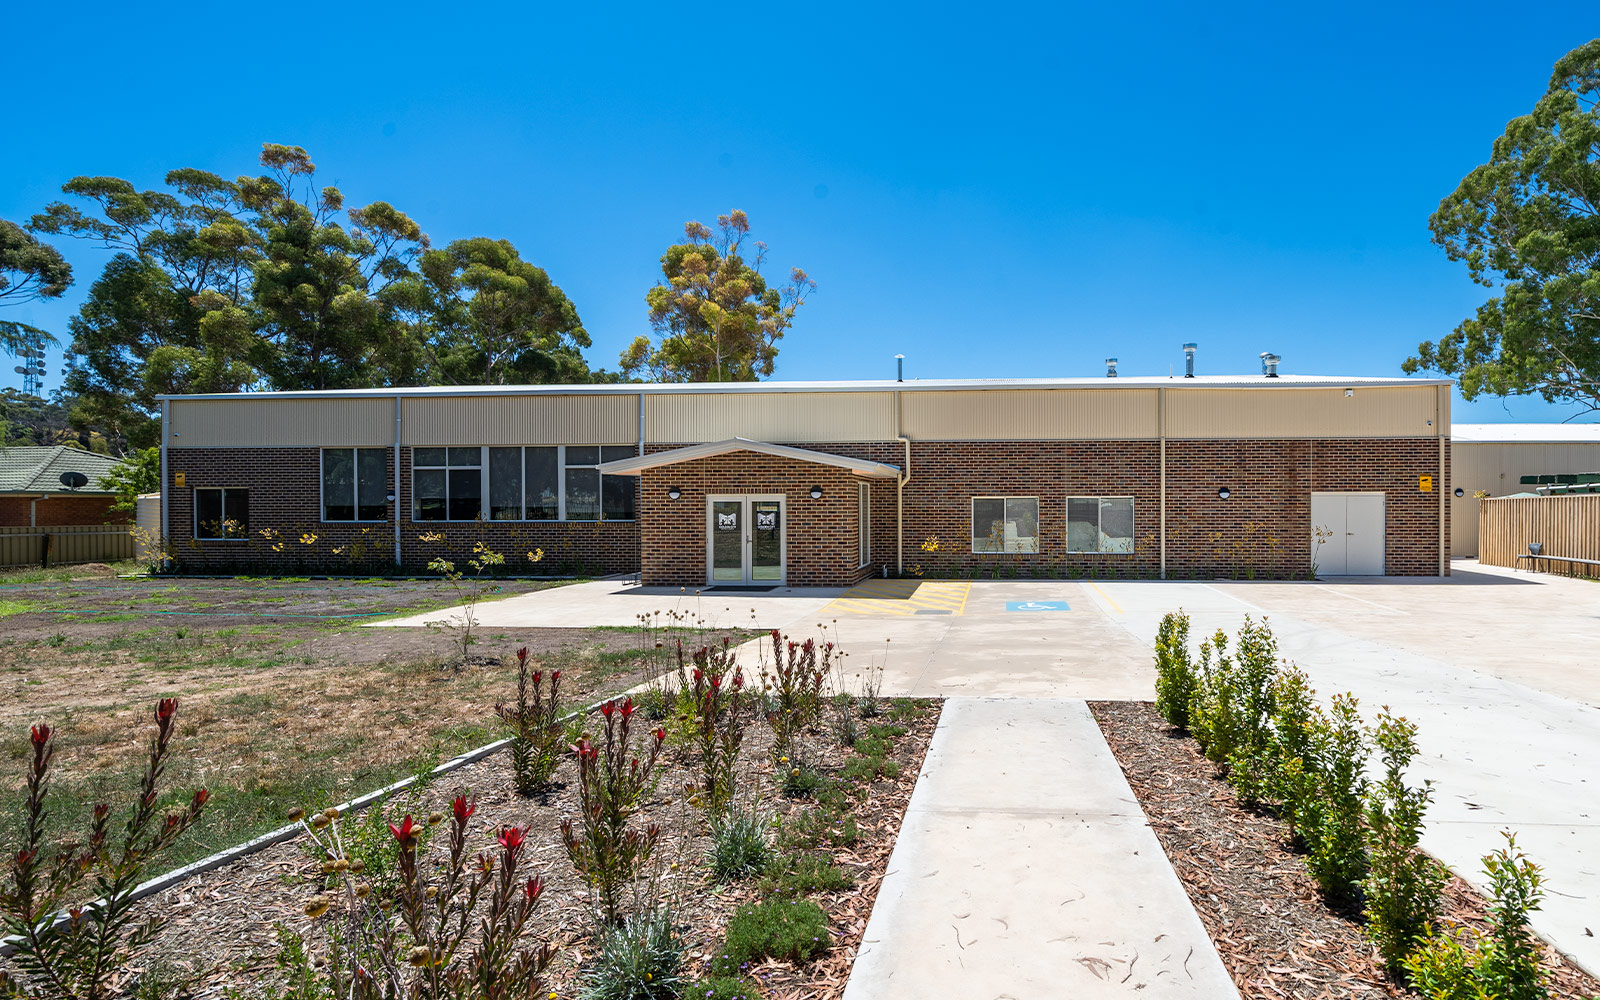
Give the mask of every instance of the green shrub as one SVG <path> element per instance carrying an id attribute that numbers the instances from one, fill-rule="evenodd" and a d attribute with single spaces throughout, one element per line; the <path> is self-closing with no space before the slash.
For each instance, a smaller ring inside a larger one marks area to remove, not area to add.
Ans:
<path id="1" fill-rule="evenodd" d="M 1403 775 L 1416 753 L 1414 724 L 1385 710 L 1379 715 L 1372 735 L 1384 761 L 1384 778 L 1371 790 L 1366 802 L 1367 840 L 1370 868 L 1362 884 L 1367 932 L 1392 975 L 1401 972 L 1403 960 L 1438 917 L 1446 874 L 1441 866 L 1418 848 L 1425 812 L 1431 800 L 1431 785 L 1425 781 L 1420 787 L 1407 787 Z"/>
<path id="2" fill-rule="evenodd" d="M 823 776 L 814 768 L 807 764 L 796 762 L 789 762 L 787 770 L 781 770 L 779 774 L 779 786 L 784 795 L 791 798 L 801 798 L 810 796 L 823 786 L 824 782 Z"/>
<path id="3" fill-rule="evenodd" d="M 685 986 L 682 974 L 683 948 L 667 910 L 629 916 L 623 923 L 605 930 L 598 950 L 585 974 L 581 997 L 585 1000 L 678 1000 Z"/>
<path id="4" fill-rule="evenodd" d="M 784 824 L 780 831 L 780 839 L 782 847 L 806 849 L 817 847 L 825 842 L 835 846 L 850 846 L 859 840 L 859 828 L 854 817 L 848 814 L 825 808 L 812 808 L 804 811 L 792 821 Z"/>
<path id="5" fill-rule="evenodd" d="M 1236 705 L 1234 748 L 1227 757 L 1229 782 L 1247 807 L 1254 807 L 1267 797 L 1277 768 L 1272 750 L 1271 723 L 1275 709 L 1274 686 L 1278 670 L 1277 643 L 1266 621 L 1255 625 L 1247 615 L 1237 637 L 1234 667 L 1230 681 L 1233 687 L 1232 696 Z"/>
<path id="6" fill-rule="evenodd" d="M 1189 726 L 1189 710 L 1193 699 L 1196 680 L 1188 649 L 1190 618 L 1181 611 L 1165 614 L 1161 621 L 1155 644 L 1157 710 L 1175 728 L 1186 731 Z"/>
<path id="7" fill-rule="evenodd" d="M 1224 763 L 1235 748 L 1237 733 L 1236 710 L 1231 679 L 1233 670 L 1232 659 L 1227 655 L 1228 637 L 1220 628 L 1214 635 L 1200 644 L 1193 696 L 1189 709 L 1189 728 L 1204 755 L 1213 762 Z"/>
<path id="8" fill-rule="evenodd" d="M 1537 943 L 1527 929 L 1527 915 L 1538 909 L 1542 893 L 1541 871 L 1517 849 L 1514 835 L 1506 832 L 1507 846 L 1483 858 L 1484 870 L 1490 881 L 1489 931 L 1486 935 L 1472 934 L 1473 947 L 1469 948 L 1447 933 L 1426 932 L 1410 954 L 1401 963 L 1413 988 L 1428 1000 L 1541 1000 L 1548 996 Z"/>
<path id="9" fill-rule="evenodd" d="M 768 842 L 766 832 L 771 823 L 771 816 L 754 809 L 745 810 L 730 808 L 721 815 L 713 817 L 710 823 L 712 843 L 708 853 L 708 863 L 714 875 L 723 882 L 750 877 L 762 872 L 773 858 L 773 851 Z"/>
<path id="10" fill-rule="evenodd" d="M 899 776 L 900 770 L 898 762 L 879 756 L 868 757 L 862 756 L 854 756 L 847 760 L 840 773 L 841 780 L 849 782 L 867 782 L 883 777 L 893 779 Z"/>
<path id="11" fill-rule="evenodd" d="M 796 852 L 773 857 L 757 887 L 764 895 L 794 897 L 816 892 L 840 891 L 854 885 L 853 878 L 835 865 L 813 854 L 802 852 Z"/>
<path id="12" fill-rule="evenodd" d="M 715 977 L 698 980 L 687 985 L 681 1000 L 761 1000 L 761 993 L 755 985 L 747 980 L 736 977 Z"/>
<path id="13" fill-rule="evenodd" d="M 816 903 L 806 898 L 775 898 L 741 906 L 730 920 L 723 948 L 713 963 L 713 974 L 719 976 L 737 976 L 749 965 L 767 958 L 777 958 L 803 964 L 832 947 L 826 915 Z"/>
<path id="14" fill-rule="evenodd" d="M 1275 768 L 1269 782 L 1269 793 L 1279 805 L 1280 814 L 1289 825 L 1293 839 L 1303 847 L 1306 842 L 1304 825 L 1311 820 L 1311 805 L 1317 794 L 1321 763 L 1316 746 L 1319 712 L 1307 675 L 1297 668 L 1291 668 L 1278 674 L 1274 684 L 1274 709 L 1271 738 Z"/>
<path id="15" fill-rule="evenodd" d="M 1350 903 L 1358 898 L 1359 886 L 1367 870 L 1367 853 L 1363 827 L 1364 801 L 1367 785 L 1363 772 L 1369 751 L 1354 695 L 1334 695 L 1328 716 L 1320 716 L 1316 739 L 1319 768 L 1316 773 L 1317 791 L 1307 805 L 1307 815 L 1302 822 L 1307 848 L 1307 864 L 1326 897 L 1334 903 Z"/>
<path id="16" fill-rule="evenodd" d="M 1485 857 L 1482 862 L 1490 883 L 1489 931 L 1479 954 L 1477 974 L 1485 990 L 1500 1000 L 1534 1000 L 1545 997 L 1544 973 L 1540 966 L 1538 944 L 1528 930 L 1528 915 L 1539 908 L 1543 893 L 1541 870 L 1516 848 L 1515 835 L 1506 831 L 1507 845 Z"/>
<path id="17" fill-rule="evenodd" d="M 1431 929 L 1426 931 L 1411 953 L 1401 961 L 1409 983 L 1426 1000 L 1495 1000 L 1479 983 L 1472 969 L 1472 954 L 1460 943 L 1448 934 L 1435 934 Z"/>
<path id="18" fill-rule="evenodd" d="M 866 735 L 858 738 L 854 746 L 856 753 L 862 756 L 871 757 L 882 757 L 887 755 L 892 748 L 892 744 L 884 737 L 873 735 Z M 876 726 L 872 729 L 881 728 Z"/>

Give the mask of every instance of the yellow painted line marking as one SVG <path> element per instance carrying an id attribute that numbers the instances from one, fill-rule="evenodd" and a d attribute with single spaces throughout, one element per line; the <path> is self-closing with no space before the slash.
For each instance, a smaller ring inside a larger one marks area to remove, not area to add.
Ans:
<path id="1" fill-rule="evenodd" d="M 824 611 L 901 616 L 913 615 L 921 611 L 943 611 L 956 615 L 963 614 L 970 591 L 970 584 L 881 579 L 860 584 L 836 598 Z"/>
<path id="2" fill-rule="evenodd" d="M 1116 613 L 1120 614 L 1124 613 L 1120 606 L 1105 593 L 1097 584 L 1092 581 L 1087 581 L 1092 588 L 1113 608 Z"/>

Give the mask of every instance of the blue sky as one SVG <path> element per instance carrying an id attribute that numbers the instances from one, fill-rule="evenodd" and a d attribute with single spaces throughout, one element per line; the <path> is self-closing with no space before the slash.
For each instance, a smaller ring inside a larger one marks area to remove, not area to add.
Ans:
<path id="1" fill-rule="evenodd" d="M 1252 373 L 1260 350 L 1279 352 L 1289 373 L 1392 375 L 1419 341 L 1445 335 L 1488 294 L 1430 243 L 1426 218 L 1513 118 L 1533 107 L 1560 55 L 1600 32 L 1592 3 L 1265 5 L 744 5 L 691 8 L 613 4 L 436 7 L 400 2 L 368 9 L 225 6 L 204 14 L 161 8 L 29 5 L 7 12 L 9 78 L 27 83 L 27 99 L 14 103 L 0 163 L 0 217 L 25 220 L 76 174 L 117 175 L 154 188 L 168 169 L 190 165 L 232 176 L 254 172 L 260 142 L 302 144 L 351 205 L 386 199 L 418 220 L 436 244 L 475 234 L 510 239 L 573 298 L 594 341 L 590 364 L 615 368 L 617 352 L 647 327 L 643 295 L 684 222 L 742 207 L 771 249 L 769 274 L 802 265 L 820 284 L 779 353 L 778 379 L 892 377 L 895 353 L 907 354 L 907 377 L 1098 375 L 1112 354 L 1125 374 L 1157 374 L 1182 365 L 1181 342 L 1198 341 L 1201 373 Z M 7 311 L 60 334 L 106 255 L 70 244 L 79 283 L 63 301 Z M 1456 421 L 1564 420 L 1571 412 L 1528 400 L 1457 403 Z"/>

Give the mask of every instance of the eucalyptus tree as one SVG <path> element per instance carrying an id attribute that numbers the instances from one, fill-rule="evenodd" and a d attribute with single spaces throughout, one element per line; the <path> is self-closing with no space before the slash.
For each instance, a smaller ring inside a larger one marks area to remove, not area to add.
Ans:
<path id="1" fill-rule="evenodd" d="M 1546 91 L 1528 114 L 1513 119 L 1492 146 L 1489 160 L 1469 173 L 1429 218 L 1433 239 L 1454 260 L 1463 261 L 1475 282 L 1498 291 L 1450 333 L 1435 342 L 1424 342 L 1402 367 L 1409 373 L 1431 369 L 1458 378 L 1463 397 L 1537 395 L 1549 402 L 1576 405 L 1584 412 L 1600 411 L 1600 38 L 1572 50 L 1556 64 Z"/>

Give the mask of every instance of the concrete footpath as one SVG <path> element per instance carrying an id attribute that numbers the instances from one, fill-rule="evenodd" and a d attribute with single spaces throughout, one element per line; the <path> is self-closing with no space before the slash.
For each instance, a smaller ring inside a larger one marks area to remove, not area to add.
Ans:
<path id="1" fill-rule="evenodd" d="M 948 699 L 905 818 L 844 996 L 846 1000 L 943 997 L 1025 1000 L 1130 996 L 1237 998 L 1236 989 L 1083 700 L 963 698 Z"/>
<path id="2" fill-rule="evenodd" d="M 1191 615 L 1191 638 L 1195 643 L 1219 628 L 1235 634 L 1245 615 L 1268 617 L 1283 656 L 1306 670 L 1321 697 L 1344 691 L 1355 693 L 1368 723 L 1385 704 L 1417 724 L 1419 753 L 1410 780 L 1432 779 L 1435 793 L 1421 845 L 1462 877 L 1483 889 L 1482 856 L 1505 845 L 1502 830 L 1515 831 L 1519 847 L 1543 869 L 1546 898 L 1529 920 L 1535 930 L 1588 971 L 1600 971 L 1600 807 L 1600 709 L 1477 670 L 1468 651 L 1442 640 L 1436 646 L 1459 662 L 1423 655 L 1394 641 L 1379 641 L 1285 613 L 1282 600 L 1269 600 L 1272 590 L 1193 583 L 1125 583 L 1103 585 L 1109 599 L 1103 609 L 1137 637 L 1153 637 L 1161 614 L 1181 608 Z M 1418 613 L 1395 625 L 1421 638 L 1466 626 L 1464 619 L 1429 619 Z M 1515 625 L 1533 636 L 1539 627 L 1532 607 Z M 1527 656 L 1537 656 L 1537 642 L 1528 642 Z M 1569 612 L 1552 602 L 1551 614 Z"/>

